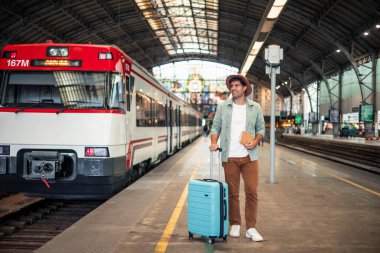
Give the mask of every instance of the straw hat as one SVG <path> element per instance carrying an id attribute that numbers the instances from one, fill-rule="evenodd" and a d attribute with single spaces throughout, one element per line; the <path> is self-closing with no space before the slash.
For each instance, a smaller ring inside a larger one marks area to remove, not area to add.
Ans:
<path id="1" fill-rule="evenodd" d="M 245 92 L 245 96 L 247 96 L 251 94 L 252 90 L 251 86 L 247 78 L 239 74 L 234 74 L 236 75 L 229 75 L 226 80 L 226 84 L 228 89 L 231 90 L 231 85 L 230 81 L 231 79 L 236 77 L 240 79 L 243 85 L 245 85 L 247 88 Z"/>

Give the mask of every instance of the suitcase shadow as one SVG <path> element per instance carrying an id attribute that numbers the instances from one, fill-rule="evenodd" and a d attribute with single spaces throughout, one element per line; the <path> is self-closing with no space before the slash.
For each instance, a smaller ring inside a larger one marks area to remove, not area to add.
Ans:
<path id="1" fill-rule="evenodd" d="M 188 240 L 191 241 L 192 241 L 204 243 L 207 245 L 212 246 L 215 244 L 224 243 L 226 243 L 226 241 L 223 241 L 225 240 L 218 238 L 220 239 L 215 238 L 212 244 L 209 237 L 199 236 L 193 236 L 193 237 Z"/>

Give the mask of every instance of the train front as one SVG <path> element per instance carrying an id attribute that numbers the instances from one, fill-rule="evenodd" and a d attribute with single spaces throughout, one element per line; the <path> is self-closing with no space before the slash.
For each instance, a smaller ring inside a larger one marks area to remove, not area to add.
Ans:
<path id="1" fill-rule="evenodd" d="M 109 196 L 126 184 L 125 154 L 126 136 L 125 95 L 125 59 L 121 59 L 119 54 L 113 47 L 86 45 L 56 44 L 41 44 L 9 45 L 4 47 L 1 57 L 0 116 L 0 192 L 23 192 L 40 196 L 59 198 L 103 198 Z"/>

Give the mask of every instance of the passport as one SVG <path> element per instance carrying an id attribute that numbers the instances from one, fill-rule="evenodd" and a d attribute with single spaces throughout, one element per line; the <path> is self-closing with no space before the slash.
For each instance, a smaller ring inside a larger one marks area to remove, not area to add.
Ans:
<path id="1" fill-rule="evenodd" d="M 249 134 L 245 131 L 242 131 L 241 137 L 240 139 L 240 143 L 244 145 L 245 145 L 249 142 L 251 142 L 252 143 L 255 139 L 255 137 Z"/>

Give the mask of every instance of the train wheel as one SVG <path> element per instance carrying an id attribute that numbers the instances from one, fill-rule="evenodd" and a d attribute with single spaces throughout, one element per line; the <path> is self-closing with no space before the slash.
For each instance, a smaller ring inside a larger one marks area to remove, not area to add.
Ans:
<path id="1" fill-rule="evenodd" d="M 134 167 L 133 167 L 131 175 L 131 182 L 135 182 L 138 178 L 138 168 Z"/>
<path id="2" fill-rule="evenodd" d="M 145 162 L 141 162 L 138 167 L 138 177 L 140 177 L 146 173 L 146 164 Z"/>

